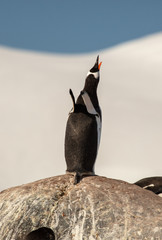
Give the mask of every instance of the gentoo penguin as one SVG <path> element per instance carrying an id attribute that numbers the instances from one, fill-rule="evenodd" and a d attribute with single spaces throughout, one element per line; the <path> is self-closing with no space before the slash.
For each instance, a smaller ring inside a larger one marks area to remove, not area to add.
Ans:
<path id="1" fill-rule="evenodd" d="M 162 197 L 162 177 L 148 177 L 150 178 L 145 178 L 140 180 L 135 183 L 137 185 L 145 189 L 149 190 L 153 192 L 161 197 Z"/>
<path id="2" fill-rule="evenodd" d="M 99 147 L 101 131 L 101 111 L 98 100 L 97 93 L 97 87 L 99 82 L 100 74 L 99 75 L 101 63 L 99 63 L 99 55 L 94 65 L 88 73 L 86 78 L 84 87 L 76 101 L 71 88 L 69 92 L 71 96 L 73 104 L 73 107 L 69 115 L 66 128 L 65 139 L 65 157 L 67 166 L 67 170 L 66 172 L 74 175 L 74 184 L 77 184 L 80 180 L 82 176 L 89 175 L 94 175 L 94 165 Z"/>

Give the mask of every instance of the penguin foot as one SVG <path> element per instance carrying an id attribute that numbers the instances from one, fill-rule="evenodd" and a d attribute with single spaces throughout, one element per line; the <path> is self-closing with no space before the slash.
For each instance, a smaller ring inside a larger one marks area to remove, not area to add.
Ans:
<path id="1" fill-rule="evenodd" d="M 84 176 L 95 176 L 95 173 L 93 172 L 72 172 L 66 171 L 66 174 L 69 174 L 74 176 L 74 185 L 78 184 L 82 179 Z"/>
<path id="2" fill-rule="evenodd" d="M 74 176 L 74 185 L 75 185 L 80 182 L 80 181 L 82 178 L 81 174 L 78 172 L 76 172 Z"/>

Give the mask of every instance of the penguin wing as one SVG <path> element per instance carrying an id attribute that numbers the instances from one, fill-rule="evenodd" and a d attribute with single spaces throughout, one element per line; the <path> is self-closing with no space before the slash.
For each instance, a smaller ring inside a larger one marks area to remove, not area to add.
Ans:
<path id="1" fill-rule="evenodd" d="M 95 115 L 99 116 L 97 115 L 99 115 L 97 111 L 95 109 L 89 96 L 87 92 L 85 91 L 81 91 L 81 95 L 83 99 L 85 105 L 88 113 Z"/>
<path id="2" fill-rule="evenodd" d="M 102 123 L 101 122 L 101 117 L 94 107 L 92 102 L 87 92 L 86 91 L 82 91 L 81 94 L 82 97 L 88 113 L 95 115 L 97 124 L 98 140 L 98 148 L 99 146 L 101 134 Z"/>

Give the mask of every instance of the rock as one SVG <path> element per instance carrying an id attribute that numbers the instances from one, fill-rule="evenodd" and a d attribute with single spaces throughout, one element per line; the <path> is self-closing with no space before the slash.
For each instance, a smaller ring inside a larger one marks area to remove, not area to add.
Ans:
<path id="1" fill-rule="evenodd" d="M 123 239 L 121 240 L 156 239 L 162 239 L 162 199 L 153 193 L 137 186 L 123 181 L 110 179 L 104 177 L 96 176 L 85 177 L 79 184 L 73 186 L 73 177 L 70 175 L 63 175 L 40 180 L 35 182 L 5 190 L 0 193 L 0 240 L 25 240 L 33 230 L 35 234 L 40 234 L 42 229 L 51 231 L 51 237 L 54 231 L 53 239 L 61 240 L 116 240 Z M 46 239 L 52 239 L 50 237 Z"/>

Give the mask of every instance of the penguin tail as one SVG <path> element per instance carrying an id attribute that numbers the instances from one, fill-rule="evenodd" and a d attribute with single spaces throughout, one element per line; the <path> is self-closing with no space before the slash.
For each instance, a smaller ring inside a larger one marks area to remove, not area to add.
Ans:
<path id="1" fill-rule="evenodd" d="M 75 112 L 75 106 L 76 106 L 75 102 L 75 98 L 73 93 L 71 89 L 69 89 L 69 93 L 72 99 L 73 105 L 73 112 Z"/>

